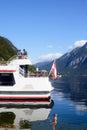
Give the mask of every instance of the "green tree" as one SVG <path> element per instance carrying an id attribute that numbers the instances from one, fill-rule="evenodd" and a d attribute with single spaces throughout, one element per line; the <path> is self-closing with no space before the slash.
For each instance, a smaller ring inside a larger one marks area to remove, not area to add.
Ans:
<path id="1" fill-rule="evenodd" d="M 29 64 L 28 69 L 30 72 L 35 72 L 36 68 L 32 65 L 30 65 Z"/>

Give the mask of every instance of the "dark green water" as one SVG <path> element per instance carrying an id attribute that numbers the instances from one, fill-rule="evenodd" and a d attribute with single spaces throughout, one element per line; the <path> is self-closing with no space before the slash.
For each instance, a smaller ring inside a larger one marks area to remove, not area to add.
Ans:
<path id="1" fill-rule="evenodd" d="M 13 107 L 0 105 L 0 126 L 1 126 L 5 127 L 0 129 L 3 130 L 8 126 L 9 126 L 8 130 L 10 130 L 10 127 L 14 127 L 15 130 L 56 130 L 87 130 L 87 77 L 71 77 L 67 78 L 63 77 L 62 78 L 55 81 L 55 83 L 53 83 L 54 90 L 53 90 L 51 95 L 54 102 L 55 103 L 48 107 L 46 106 L 38 106 L 38 103 L 37 106 L 31 106 L 33 105 L 27 106 L 16 107 L 12 106 Z M 56 123 L 52 123 L 54 113 L 55 115 L 56 113 L 57 117 Z"/>

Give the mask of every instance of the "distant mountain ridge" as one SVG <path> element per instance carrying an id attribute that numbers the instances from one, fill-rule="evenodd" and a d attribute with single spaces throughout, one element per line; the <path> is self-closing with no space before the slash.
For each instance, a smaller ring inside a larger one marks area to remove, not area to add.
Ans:
<path id="1" fill-rule="evenodd" d="M 5 61 L 6 59 L 6 61 L 10 58 L 16 54 L 17 54 L 17 49 L 8 39 L 1 36 L 0 37 L 0 61 Z"/>
<path id="2" fill-rule="evenodd" d="M 87 44 L 86 42 L 84 46 L 73 49 L 72 51 L 67 53 L 60 57 L 61 58 L 56 59 L 57 65 L 57 70 L 60 74 L 65 75 L 87 75 Z M 49 63 L 46 63 L 44 66 L 44 62 L 41 66 L 38 67 L 41 69 L 45 69 L 49 71 L 50 71 L 50 69 L 52 65 L 53 61 Z"/>

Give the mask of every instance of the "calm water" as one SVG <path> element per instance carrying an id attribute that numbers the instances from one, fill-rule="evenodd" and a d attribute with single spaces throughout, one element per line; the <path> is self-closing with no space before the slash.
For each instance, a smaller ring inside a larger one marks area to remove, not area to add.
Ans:
<path id="1" fill-rule="evenodd" d="M 54 83 L 53 84 L 54 89 L 52 92 L 52 98 L 54 103 L 52 104 L 48 107 L 44 105 L 42 106 L 36 105 L 38 106 L 31 106 L 33 105 L 25 106 L 27 105 L 19 106 L 19 105 L 15 107 L 14 105 L 12 106 L 7 105 L 9 106 L 3 105 L 5 106 L 0 105 L 0 126 L 3 126 L 3 128 L 0 128 L 2 130 L 37 130 L 35 129 L 40 130 L 87 130 L 87 77 L 75 77 L 67 78 L 63 77 Z M 54 121 L 54 113 L 57 116 Z M 14 127 L 10 129 L 11 128 L 4 129 L 7 127 Z"/>

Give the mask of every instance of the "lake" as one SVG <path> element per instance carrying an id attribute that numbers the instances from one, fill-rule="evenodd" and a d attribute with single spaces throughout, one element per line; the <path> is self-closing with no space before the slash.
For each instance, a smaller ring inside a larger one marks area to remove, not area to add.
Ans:
<path id="1" fill-rule="evenodd" d="M 16 107 L 13 104 L 12 106 L 8 105 L 0 105 L 0 129 L 3 130 L 37 130 L 35 129 L 40 130 L 87 130 L 87 77 L 83 76 L 85 77 L 64 77 L 60 78 L 54 82 L 52 84 L 54 88 L 54 89 L 51 94 L 52 100 L 53 100 L 51 104 L 49 106 L 42 104 L 44 105 L 39 105 L 33 106 L 32 104 L 30 105 L 23 105 L 23 106 L 18 104 Z"/>

